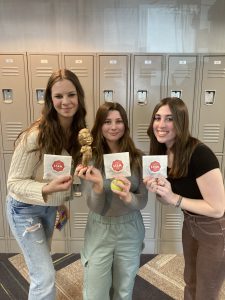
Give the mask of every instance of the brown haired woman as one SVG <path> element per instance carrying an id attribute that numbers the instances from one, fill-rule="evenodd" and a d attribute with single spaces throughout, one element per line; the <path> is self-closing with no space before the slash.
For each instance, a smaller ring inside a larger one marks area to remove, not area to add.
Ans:
<path id="1" fill-rule="evenodd" d="M 150 155 L 168 155 L 168 178 L 159 177 L 161 178 L 145 177 L 144 182 L 149 190 L 156 193 L 156 198 L 163 203 L 170 204 L 176 207 L 181 207 L 184 214 L 184 219 L 182 235 L 183 251 L 185 261 L 184 278 L 185 283 L 184 300 L 203 300 L 201 299 L 213 300 L 218 299 L 218 295 L 225 278 L 225 195 L 223 181 L 218 161 L 214 153 L 204 144 L 197 139 L 191 136 L 189 130 L 189 120 L 187 108 L 184 102 L 178 98 L 166 98 L 161 100 L 154 110 L 148 130 L 150 141 Z"/>
<path id="2" fill-rule="evenodd" d="M 139 267 L 140 257 L 145 231 L 140 209 L 144 208 L 147 202 L 147 190 L 144 185 L 142 179 L 142 152 L 136 148 L 130 136 L 127 116 L 123 107 L 118 103 L 113 103 L 109 102 L 100 106 L 97 112 L 94 126 L 92 130 L 93 142 L 93 162 L 94 166 L 87 167 L 79 166 L 76 169 L 76 174 L 85 180 L 91 182 L 90 192 L 87 191 L 87 200 L 90 211 L 86 228 L 84 248 L 81 254 L 82 260 L 84 267 L 84 287 L 83 294 L 84 300 L 111 299 L 123 299 L 131 300 L 135 277 Z M 117 179 L 122 180 L 118 186 L 122 191 L 111 190 L 110 186 L 111 180 L 105 178 L 103 158 L 104 154 L 114 153 L 129 152 L 130 156 L 131 177 L 118 176 Z M 110 299 L 110 290 L 112 286 L 112 292 L 113 292 Z"/>
<path id="3" fill-rule="evenodd" d="M 72 182 L 72 177 L 62 175 L 54 179 L 47 184 L 43 180 L 43 154 L 71 155 L 76 164 L 80 159 L 80 145 L 78 141 L 78 133 L 81 128 L 85 127 L 85 119 L 86 111 L 84 101 L 84 94 L 83 89 L 76 75 L 68 70 L 60 70 L 53 73 L 49 79 L 45 94 L 45 101 L 41 117 L 20 135 L 16 143 L 16 147 L 13 155 L 8 177 L 7 215 L 10 227 L 22 251 L 29 270 L 30 278 L 29 300 L 55 300 L 55 272 L 51 258 L 49 246 L 53 232 L 56 218 L 57 209 L 70 197 L 70 193 Z"/>

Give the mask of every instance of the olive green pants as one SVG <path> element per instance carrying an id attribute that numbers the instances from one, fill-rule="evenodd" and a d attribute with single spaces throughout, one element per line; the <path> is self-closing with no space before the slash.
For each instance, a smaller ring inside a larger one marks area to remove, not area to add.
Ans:
<path id="1" fill-rule="evenodd" d="M 139 268 L 140 260 L 140 256 L 142 249 L 145 232 L 142 216 L 140 211 L 135 211 L 127 215 L 116 217 L 105 217 L 92 212 L 89 213 L 85 234 L 85 240 L 84 247 L 81 254 L 81 259 L 84 266 L 84 279 L 83 300 L 106 300 L 110 299 L 117 300 L 131 300 L 135 277 Z M 110 290 L 112 287 L 112 295 L 110 298 Z"/>

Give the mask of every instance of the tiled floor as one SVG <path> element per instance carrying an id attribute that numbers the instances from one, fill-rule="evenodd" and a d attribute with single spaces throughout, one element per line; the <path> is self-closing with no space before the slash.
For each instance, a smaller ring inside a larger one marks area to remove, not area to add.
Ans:
<path id="1" fill-rule="evenodd" d="M 14 254 L 0 254 L 0 300 L 27 300 L 28 296 L 28 291 L 29 285 L 27 280 L 29 280 L 27 270 L 22 255 Z M 57 294 L 57 300 L 68 300 L 66 299 L 82 300 L 81 292 L 82 288 L 82 267 L 79 260 L 80 256 L 77 254 L 54 254 L 53 256 L 54 265 L 57 272 L 56 278 Z M 172 300 L 172 298 L 146 280 L 139 276 L 136 277 L 133 295 L 133 300 Z M 141 255 L 141 266 L 143 266 L 155 257 L 157 255 Z"/>

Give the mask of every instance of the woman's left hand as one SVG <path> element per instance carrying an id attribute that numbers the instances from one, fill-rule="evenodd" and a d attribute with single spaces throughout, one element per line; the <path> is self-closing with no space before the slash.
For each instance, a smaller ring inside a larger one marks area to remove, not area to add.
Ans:
<path id="1" fill-rule="evenodd" d="M 161 176 L 157 178 L 150 176 L 146 176 L 148 177 L 144 178 L 144 184 L 145 184 L 147 189 L 151 192 L 156 193 L 157 197 L 158 200 L 164 204 L 170 204 L 175 205 L 175 204 L 177 200 L 177 195 L 174 193 L 173 193 L 170 182 L 165 178 L 166 177 Z"/>
<path id="2" fill-rule="evenodd" d="M 118 180 L 116 184 L 121 190 L 122 191 L 112 189 L 113 192 L 118 195 L 121 200 L 125 203 L 129 204 L 131 201 L 132 197 L 130 191 L 131 183 L 126 177 L 122 176 L 118 176 L 113 179 Z"/>

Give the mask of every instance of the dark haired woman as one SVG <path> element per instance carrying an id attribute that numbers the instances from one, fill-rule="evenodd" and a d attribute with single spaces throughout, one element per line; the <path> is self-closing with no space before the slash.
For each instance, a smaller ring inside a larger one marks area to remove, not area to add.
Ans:
<path id="1" fill-rule="evenodd" d="M 90 209 L 87 226 L 86 225 L 84 248 L 81 254 L 82 260 L 84 267 L 84 287 L 83 294 L 84 300 L 111 299 L 115 299 L 131 300 L 135 277 L 139 267 L 140 259 L 145 231 L 142 217 L 140 209 L 144 208 L 147 202 L 147 190 L 144 185 L 142 179 L 142 152 L 136 148 L 130 136 L 127 117 L 125 110 L 119 103 L 113 103 L 109 102 L 100 106 L 97 112 L 94 126 L 92 130 L 93 139 L 93 159 L 94 167 L 91 166 L 87 168 L 79 165 L 76 169 L 76 174 L 83 179 L 91 182 L 91 187 L 90 192 L 87 192 L 87 202 Z M 116 177 L 122 182 L 118 185 L 121 191 L 111 190 L 110 186 L 111 180 L 105 178 L 103 158 L 104 154 L 114 153 L 129 152 L 130 158 L 131 176 L 127 178 L 123 176 Z M 111 286 L 113 292 L 110 299 L 110 292 Z"/>
<path id="2" fill-rule="evenodd" d="M 169 204 L 182 209 L 184 214 L 184 219 L 182 235 L 183 250 L 185 262 L 184 279 L 185 283 L 184 300 L 203 300 L 201 299 L 213 300 L 218 299 L 219 292 L 225 278 L 225 194 L 222 176 L 216 156 L 206 145 L 190 135 L 188 111 L 184 102 L 178 98 L 166 98 L 161 100 L 154 110 L 148 131 L 150 139 L 150 155 L 168 155 L 168 178 L 159 177 L 161 178 L 146 177 L 144 181 L 149 191 L 156 193 L 157 199 L 163 203 Z"/>

